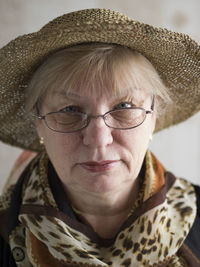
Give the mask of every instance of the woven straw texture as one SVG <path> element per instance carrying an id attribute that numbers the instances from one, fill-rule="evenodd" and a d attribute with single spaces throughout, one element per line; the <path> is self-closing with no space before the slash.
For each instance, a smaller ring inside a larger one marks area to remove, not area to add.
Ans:
<path id="1" fill-rule="evenodd" d="M 138 51 L 148 58 L 157 70 L 167 87 L 169 88 L 174 104 L 168 107 L 166 114 L 164 113 L 158 120 L 156 126 L 156 132 L 185 120 L 200 110 L 200 46 L 186 35 L 172 32 L 165 29 L 155 28 L 146 24 L 136 22 L 120 13 L 104 9 L 90 9 L 69 13 L 57 18 L 46 25 L 38 32 L 18 37 L 2 48 L 0 50 L 0 140 L 12 145 L 32 150 L 40 150 L 39 141 L 36 132 L 33 118 L 25 112 L 25 90 L 32 75 L 38 66 L 51 54 L 68 46 L 86 42 L 95 42 L 114 43 L 126 46 Z"/>

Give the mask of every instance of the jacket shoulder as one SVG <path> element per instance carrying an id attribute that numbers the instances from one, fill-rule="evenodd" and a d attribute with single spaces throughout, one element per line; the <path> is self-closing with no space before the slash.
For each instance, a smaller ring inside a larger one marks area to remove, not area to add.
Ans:
<path id="1" fill-rule="evenodd" d="M 200 266 L 200 226 L 199 228 L 200 222 L 200 186 L 196 185 L 192 185 L 195 191 L 196 197 L 196 202 L 197 208 L 196 217 L 191 229 L 188 235 L 185 240 L 183 245 L 180 249 L 179 252 L 187 261 L 191 267 L 195 266 Z"/>
<path id="2" fill-rule="evenodd" d="M 0 232 L 0 238 L 2 238 L 6 241 L 8 241 L 8 221 L 9 209 L 11 205 L 11 201 L 12 195 L 14 189 L 14 185 L 11 185 L 0 197 Z"/>
<path id="3" fill-rule="evenodd" d="M 197 200 L 197 215 L 200 219 L 200 186 L 198 185 L 193 185 L 195 189 Z"/>
<path id="4" fill-rule="evenodd" d="M 8 210 L 10 206 L 12 194 L 14 190 L 15 186 L 16 185 L 11 185 L 7 190 L 3 192 L 3 193 L 0 197 L 0 213 L 1 215 L 4 211 L 5 213 L 5 210 Z"/>

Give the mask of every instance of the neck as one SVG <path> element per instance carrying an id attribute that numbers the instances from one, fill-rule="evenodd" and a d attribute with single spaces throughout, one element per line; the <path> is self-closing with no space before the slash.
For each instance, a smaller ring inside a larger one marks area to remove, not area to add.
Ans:
<path id="1" fill-rule="evenodd" d="M 122 212 L 115 215 L 109 216 L 99 216 L 88 214 L 84 214 L 79 215 L 82 222 L 92 227 L 93 229 L 101 238 L 108 239 L 115 237 L 115 236 L 118 232 L 120 228 L 126 220 L 128 216 L 129 212 L 129 210 L 126 210 Z"/>
<path id="2" fill-rule="evenodd" d="M 74 210 L 80 217 L 83 222 L 90 225 L 102 238 L 110 238 L 114 236 L 119 230 L 121 226 L 127 218 L 130 212 L 133 208 L 136 200 L 138 196 L 139 188 L 139 179 L 136 179 L 132 187 L 129 185 L 123 189 L 123 191 L 114 192 L 105 194 L 104 196 L 100 195 L 84 193 L 79 193 L 67 190 L 67 194 Z"/>

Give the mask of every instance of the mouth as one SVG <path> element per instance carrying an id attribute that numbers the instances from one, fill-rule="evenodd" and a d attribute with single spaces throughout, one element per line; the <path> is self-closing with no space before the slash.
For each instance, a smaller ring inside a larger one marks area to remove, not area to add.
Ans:
<path id="1" fill-rule="evenodd" d="M 114 165 L 118 162 L 120 161 L 116 160 L 105 160 L 107 161 L 102 161 L 98 162 L 92 161 L 80 163 L 80 166 L 89 171 L 94 172 L 102 172 L 107 171 L 114 167 Z"/>

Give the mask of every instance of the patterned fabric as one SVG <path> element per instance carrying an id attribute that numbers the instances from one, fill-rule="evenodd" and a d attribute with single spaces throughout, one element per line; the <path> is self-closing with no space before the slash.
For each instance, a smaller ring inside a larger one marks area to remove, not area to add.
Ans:
<path id="1" fill-rule="evenodd" d="M 7 190 L 12 184 L 15 184 L 25 168 L 32 159 L 36 156 L 36 152 L 32 152 L 32 151 L 25 150 L 19 157 L 14 165 L 10 174 L 3 189 L 3 192 Z"/>
<path id="2" fill-rule="evenodd" d="M 17 221 L 15 227 L 10 231 L 9 240 L 10 247 L 17 266 L 88 266 L 100 266 L 112 267 L 122 266 L 126 267 L 131 266 L 137 267 L 142 266 L 189 266 L 186 259 L 179 251 L 190 231 L 196 216 L 196 199 L 194 187 L 189 183 L 182 179 L 177 179 L 171 174 L 166 172 L 163 167 L 150 151 L 148 151 L 145 158 L 145 162 L 143 170 L 145 170 L 143 185 L 144 190 L 141 199 L 116 236 L 112 239 L 103 239 L 98 236 L 90 226 L 85 225 L 79 221 L 68 203 L 70 212 L 67 213 L 60 210 L 52 189 L 50 185 L 49 168 L 49 161 L 45 153 L 34 159 L 27 169 L 19 183 L 21 203 L 17 212 Z M 0 205 L 0 212 L 6 209 L 10 201 L 7 193 L 7 205 Z M 5 202 L 5 195 L 1 198 L 0 203 Z"/>

